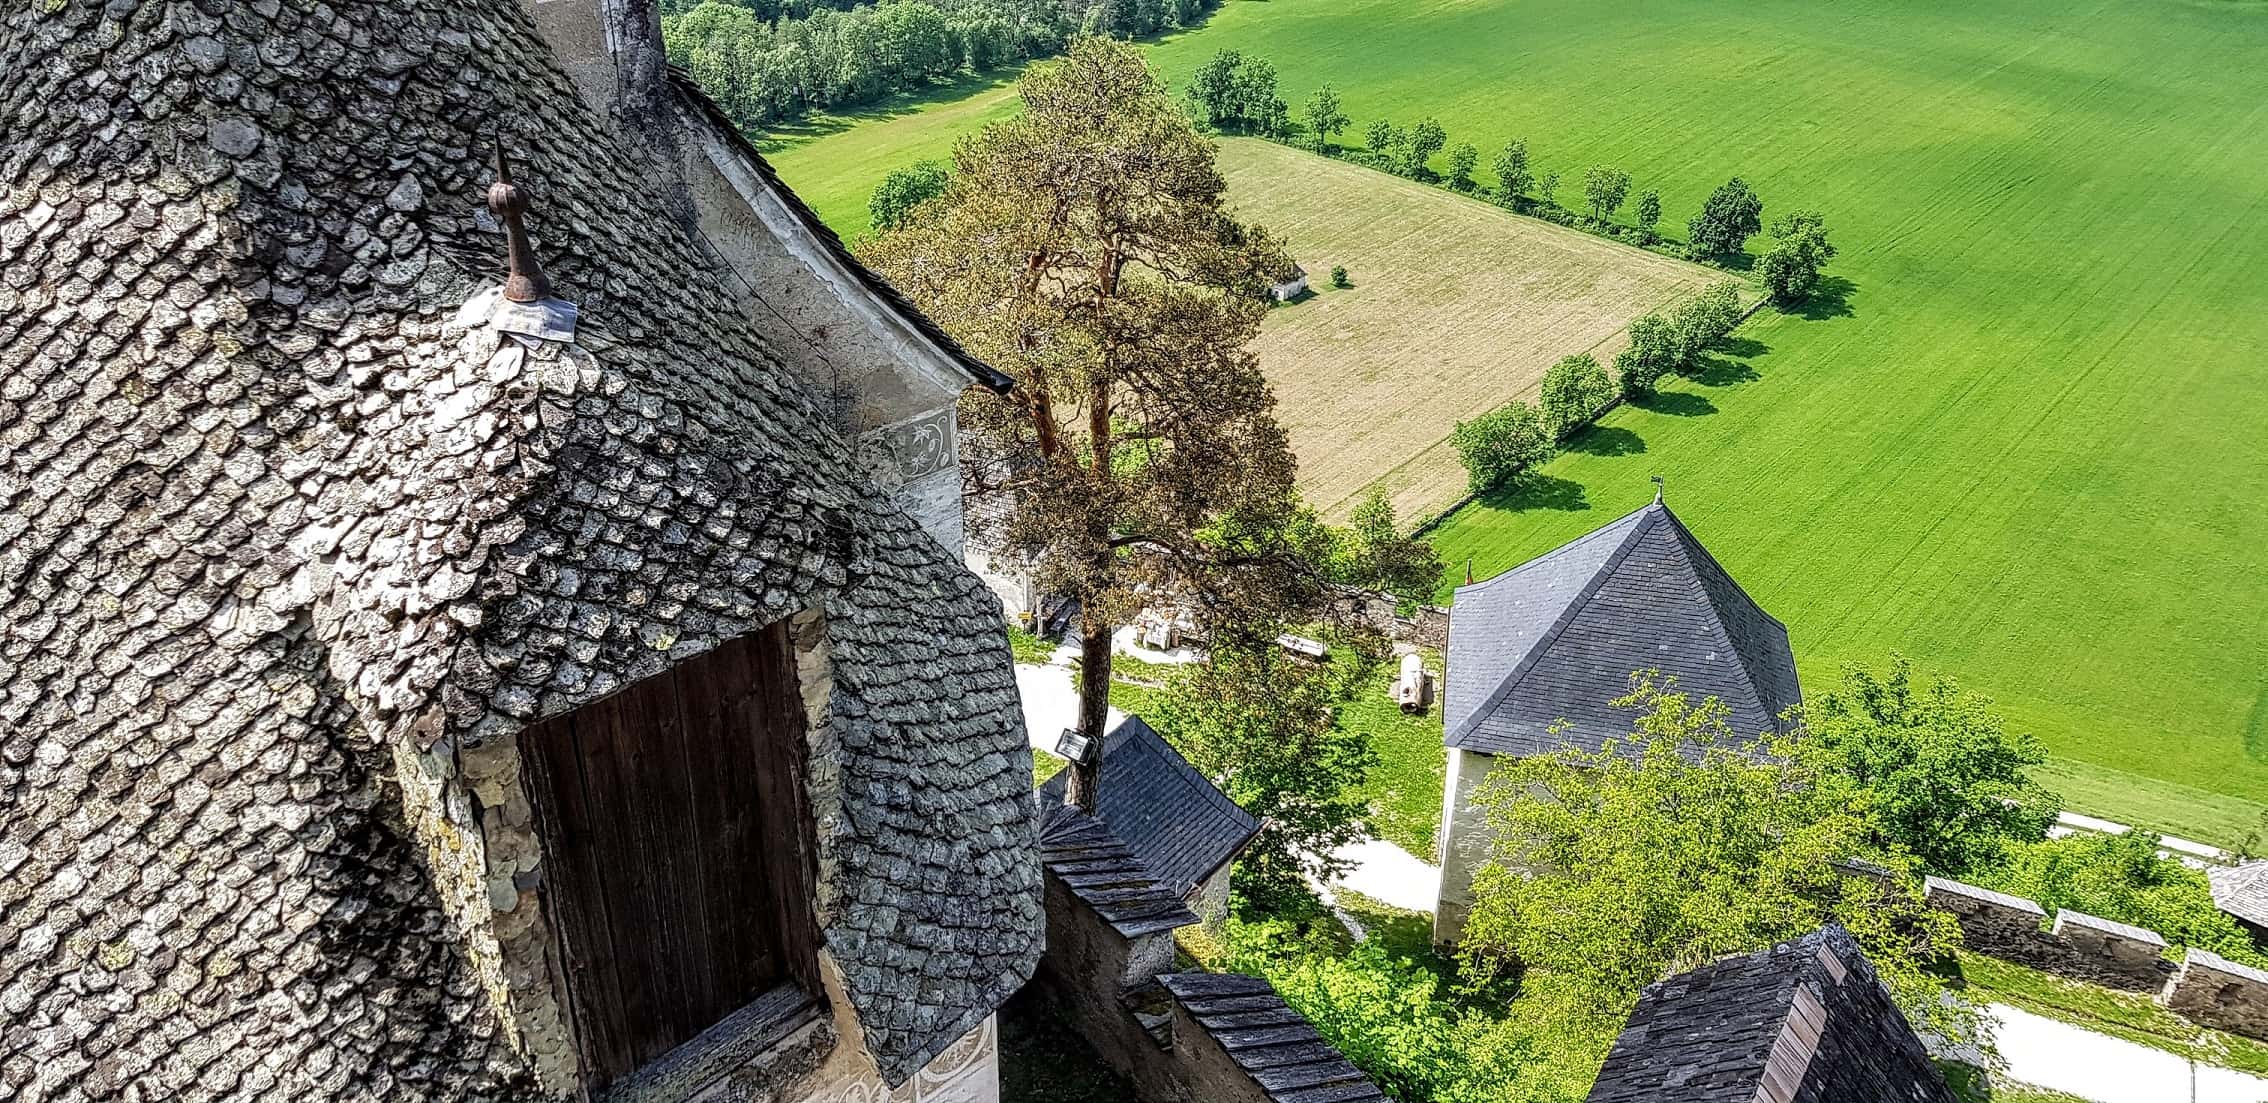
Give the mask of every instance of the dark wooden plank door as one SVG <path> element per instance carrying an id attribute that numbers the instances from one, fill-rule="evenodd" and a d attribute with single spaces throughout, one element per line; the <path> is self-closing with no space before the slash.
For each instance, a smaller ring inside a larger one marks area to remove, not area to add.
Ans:
<path id="1" fill-rule="evenodd" d="M 802 715 L 785 627 L 777 625 L 728 642 L 706 655 L 526 731 L 521 742 L 546 849 L 548 909 L 559 929 L 587 1072 L 593 1087 L 602 1086 L 661 1056 L 782 982 L 806 980 L 806 968 L 788 961 L 788 948 L 809 949 L 808 819 L 801 796 Z"/>

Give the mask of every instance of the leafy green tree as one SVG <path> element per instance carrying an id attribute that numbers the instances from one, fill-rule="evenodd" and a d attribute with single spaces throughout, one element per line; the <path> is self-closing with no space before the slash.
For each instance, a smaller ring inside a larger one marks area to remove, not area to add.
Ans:
<path id="1" fill-rule="evenodd" d="M 1626 1011 L 1644 984 L 1724 955 L 1755 951 L 1835 921 L 1851 930 L 1910 1018 L 1955 1039 L 1971 1035 L 1969 1016 L 1941 1001 L 1942 983 L 1924 968 L 1959 942 L 1951 917 L 1927 908 L 1910 878 L 1844 878 L 1836 863 L 1865 855 L 1903 874 L 1905 858 L 1868 852 L 1863 791 L 1848 777 L 1821 764 L 1795 739 L 1745 740 L 1730 729 L 1728 708 L 1713 697 L 1696 702 L 1643 672 L 1633 676 L 1633 693 L 1615 703 L 1634 712 L 1634 733 L 1594 753 L 1577 749 L 1502 761 L 1475 794 L 1493 832 L 1492 855 L 1475 876 L 1473 908 L 1459 950 L 1469 970 L 1480 975 L 1516 964 L 1591 1005 Z"/>
<path id="2" fill-rule="evenodd" d="M 1277 93 L 1277 76 L 1273 63 L 1255 56 L 1243 58 L 1232 74 L 1230 86 L 1230 113 L 1227 121 L 1248 132 L 1280 136 L 1289 123 L 1288 109 Z"/>
<path id="3" fill-rule="evenodd" d="M 1343 131 L 1350 123 L 1348 116 L 1343 112 L 1339 96 L 1331 86 L 1327 84 L 1318 88 L 1308 99 L 1303 107 L 1303 115 L 1307 125 L 1314 134 L 1318 149 L 1329 149 L 1334 136 Z"/>
<path id="4" fill-rule="evenodd" d="M 1473 186 L 1472 172 L 1477 162 L 1478 150 L 1469 143 L 1460 143 L 1448 151 L 1449 185 L 1459 191 L 1469 191 Z"/>
<path id="5" fill-rule="evenodd" d="M 1394 508 L 1383 488 L 1373 487 L 1350 516 L 1350 535 L 1342 581 L 1415 600 L 1431 593 L 1442 577 L 1443 563 L 1438 550 L 1429 542 L 1401 531 Z"/>
<path id="6" fill-rule="evenodd" d="M 1243 63 L 1243 57 L 1238 51 L 1225 49 L 1217 52 L 1190 77 L 1185 96 L 1197 107 L 1198 116 L 1207 126 L 1221 128 L 1235 115 L 1237 100 L 1237 74 Z"/>
<path id="7" fill-rule="evenodd" d="M 1872 850 L 1898 849 L 1912 855 L 1926 871 L 1962 878 L 1999 863 L 2012 846 L 2042 840 L 2060 812 L 2061 800 L 2032 778 L 2029 771 L 2046 761 L 2044 751 L 2028 733 L 2011 733 L 1987 696 L 1964 690 L 1951 678 L 1934 678 L 1925 686 L 1915 684 L 1910 659 L 1895 654 L 1883 677 L 1856 666 L 1845 668 L 1840 685 L 1804 708 L 1811 741 L 1837 766 L 1872 794 L 1869 815 Z"/>
<path id="8" fill-rule="evenodd" d="M 1740 319 L 1739 282 L 1726 279 L 1712 282 L 1700 293 L 1675 309 L 1668 318 L 1666 369 L 1690 373 L 1701 365 L 1703 354 L 1729 333 Z"/>
<path id="9" fill-rule="evenodd" d="M 1822 217 L 1815 211 L 1797 210 L 1776 219 L 1771 228 L 1776 241 L 1758 263 L 1758 273 L 1774 303 L 1791 305 L 1807 299 L 1818 283 L 1821 270 L 1836 254 L 1836 249 L 1828 240 Z"/>
<path id="10" fill-rule="evenodd" d="M 1545 429 L 1535 409 L 1517 399 L 1471 420 L 1457 422 L 1450 439 L 1468 472 L 1468 490 L 1477 494 L 1502 486 L 1516 485 L 1531 471 L 1552 457 L 1555 439 Z"/>
<path id="11" fill-rule="evenodd" d="M 1248 623 L 1231 632 L 1217 632 L 1207 661 L 1176 670 L 1147 718 L 1230 797 L 1262 821 L 1261 832 L 1240 856 L 1235 876 L 1238 890 L 1248 898 L 1277 899 L 1305 895 L 1305 876 L 1329 879 L 1347 868 L 1334 851 L 1363 837 L 1366 802 L 1353 795 L 1377 758 L 1366 733 L 1337 725 L 1332 707 L 1345 700 L 1370 671 L 1374 658 L 1346 654 L 1322 665 L 1291 658 L 1274 639 L 1274 631 Z"/>
<path id="12" fill-rule="evenodd" d="M 1321 596 L 1311 567 L 1280 542 L 1298 511 L 1288 439 L 1272 415 L 1274 398 L 1249 347 L 1268 308 L 1267 286 L 1292 263 L 1275 239 L 1229 216 L 1213 144 L 1196 131 L 1130 44 L 1092 37 L 1078 39 L 1061 61 L 1027 70 L 1017 83 L 1025 110 L 959 143 L 947 192 L 915 209 L 897 230 L 863 243 L 860 255 L 972 352 L 1017 380 L 1010 394 L 977 396 L 960 409 L 964 454 L 988 480 L 971 490 L 1001 503 L 994 538 L 1033 557 L 1040 588 L 1078 600 L 1082 679 L 1077 729 L 1097 740 L 1104 735 L 1113 630 L 1145 603 L 1184 601 L 1232 623 L 1302 616 Z M 1073 767 L 1069 798 L 1092 808 L 1095 781 L 1091 767 Z"/>
<path id="13" fill-rule="evenodd" d="M 1537 187 L 1537 195 L 1543 206 L 1557 206 L 1556 194 L 1561 178 L 1561 172 L 1552 171 L 1541 174 Z"/>
<path id="14" fill-rule="evenodd" d="M 2051 910 L 2068 909 L 2156 931 L 2174 946 L 2198 948 L 2258 967 L 2268 967 L 2268 958 L 2215 902 L 2205 875 L 2161 854 L 2159 836 L 2138 829 L 2120 835 L 2080 834 L 2016 845 L 2002 863 L 1971 879 L 1986 887 L 2032 899 Z"/>
<path id="15" fill-rule="evenodd" d="M 896 229 L 916 207 L 944 193 L 950 180 L 950 170 L 944 163 L 933 161 L 921 161 L 889 173 L 870 197 L 869 212 L 875 231 L 886 232 Z"/>
<path id="16" fill-rule="evenodd" d="M 1518 139 L 1511 142 L 1497 155 L 1492 166 L 1499 182 L 1499 194 L 1507 204 L 1515 202 L 1535 184 L 1535 177 L 1529 166 L 1528 148 L 1525 139 Z"/>
<path id="17" fill-rule="evenodd" d="M 1376 120 L 1366 127 L 1365 147 L 1374 154 L 1384 156 L 1389 155 L 1400 143 L 1401 137 L 1397 128 L 1387 120 Z"/>
<path id="18" fill-rule="evenodd" d="M 1659 239 L 1658 226 L 1661 215 L 1661 204 L 1658 190 L 1650 188 L 1641 193 L 1635 213 L 1637 224 L 1644 242 L 1650 245 Z"/>
<path id="19" fill-rule="evenodd" d="M 1447 139 L 1445 131 L 1436 120 L 1428 116 L 1413 126 L 1408 134 L 1402 151 L 1405 174 L 1415 178 L 1424 178 L 1428 161 L 1444 147 Z"/>
<path id="20" fill-rule="evenodd" d="M 1330 285 L 1336 289 L 1345 289 L 1351 287 L 1348 270 L 1343 266 L 1334 266 L 1330 273 Z"/>
<path id="21" fill-rule="evenodd" d="M 1741 252 L 1748 238 L 1761 228 L 1762 202 L 1741 178 L 1734 177 L 1715 191 L 1688 224 L 1689 239 L 1695 249 L 1705 254 L 1730 256 Z"/>
<path id="22" fill-rule="evenodd" d="M 1652 312 L 1633 320 L 1629 328 L 1630 343 L 1614 360 L 1619 388 L 1625 398 L 1639 399 L 1649 397 L 1656 392 L 1658 380 L 1677 366 L 1679 339 L 1675 326 L 1658 312 Z"/>
<path id="23" fill-rule="evenodd" d="M 1603 222 L 1622 206 L 1632 181 L 1626 172 L 1602 165 L 1585 170 L 1583 186 L 1585 201 L 1593 220 Z"/>
<path id="24" fill-rule="evenodd" d="M 1585 353 L 1564 357 L 1544 374 L 1539 397 L 1539 413 L 1546 431 L 1556 440 L 1564 437 L 1568 431 L 1593 416 L 1615 397 L 1616 389 L 1607 372 L 1592 355 Z"/>

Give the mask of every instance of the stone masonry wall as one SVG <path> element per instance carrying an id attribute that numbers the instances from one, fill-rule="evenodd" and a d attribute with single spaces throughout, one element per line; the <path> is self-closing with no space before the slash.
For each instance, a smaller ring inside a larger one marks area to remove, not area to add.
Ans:
<path id="1" fill-rule="evenodd" d="M 2074 979 L 2131 991 L 2155 991 L 2173 974 L 2174 966 L 2163 957 L 2168 943 L 2155 932 L 2068 910 L 2058 913 L 2051 928 L 2042 929 L 2048 913 L 2036 902 L 1942 878 L 1928 878 L 1925 891 L 1928 904 L 1952 914 L 1962 929 L 1966 945 L 1973 951 Z"/>
<path id="2" fill-rule="evenodd" d="M 2255 1038 L 2268 1038 L 2268 972 L 2229 961 L 2209 952 L 2193 948 L 2186 951 L 2184 961 L 2159 998 L 2167 1008 L 2199 1024 Z"/>

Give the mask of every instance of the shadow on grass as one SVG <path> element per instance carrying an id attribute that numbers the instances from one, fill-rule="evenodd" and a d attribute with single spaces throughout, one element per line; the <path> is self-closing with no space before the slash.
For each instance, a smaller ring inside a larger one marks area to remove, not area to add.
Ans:
<path id="1" fill-rule="evenodd" d="M 1809 321 L 1816 321 L 1854 316 L 1855 312 L 1851 305 L 1851 299 L 1856 296 L 1859 287 L 1853 282 L 1840 276 L 1824 275 L 1811 295 L 1792 309 L 1783 308 L 1783 313 L 1794 315 Z"/>
<path id="2" fill-rule="evenodd" d="M 765 154 L 773 154 L 862 125 L 914 114 L 941 103 L 952 102 L 1013 84 L 1023 71 L 1021 65 L 1005 67 L 980 74 L 963 72 L 952 79 L 894 93 L 876 102 L 840 112 L 783 121 L 751 134 Z"/>
<path id="3" fill-rule="evenodd" d="M 1645 442 L 1638 434 L 1626 428 L 1594 425 L 1576 434 L 1563 445 L 1564 451 L 1603 456 L 1623 456 L 1646 452 Z"/>
<path id="4" fill-rule="evenodd" d="M 1706 386 L 1720 386 L 1755 380 L 1761 376 L 1745 361 L 1722 356 L 1711 356 L 1703 359 L 1699 366 L 1700 370 L 1686 376 Z"/>
<path id="5" fill-rule="evenodd" d="M 1585 488 L 1572 480 L 1544 474 L 1533 474 L 1514 486 L 1497 488 L 1478 497 L 1479 503 L 1490 508 L 1513 511 L 1544 509 L 1573 512 L 1591 509 Z"/>
<path id="6" fill-rule="evenodd" d="M 1718 409 L 1711 400 L 1702 395 L 1680 391 L 1663 391 L 1642 400 L 1634 400 L 1632 404 L 1649 411 L 1673 416 L 1688 417 L 1704 416 L 1716 413 Z"/>

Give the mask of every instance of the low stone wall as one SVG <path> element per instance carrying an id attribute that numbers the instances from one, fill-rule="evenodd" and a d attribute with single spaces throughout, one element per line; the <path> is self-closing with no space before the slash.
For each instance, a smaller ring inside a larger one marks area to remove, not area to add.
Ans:
<path id="1" fill-rule="evenodd" d="M 2160 995 L 2160 1000 L 2167 1008 L 2199 1024 L 2255 1038 L 2268 1038 L 2268 972 L 2227 960 L 2209 952 L 2192 948 L 2187 950 L 2181 966 Z"/>
<path id="2" fill-rule="evenodd" d="M 1924 885 L 1927 904 L 1953 915 L 1970 950 L 2062 976 L 2130 991 L 2157 991 L 2176 970 L 2163 956 L 2168 944 L 2158 933 L 2069 910 L 2058 913 L 2052 926 L 2043 928 L 2048 913 L 2035 901 L 1932 876 Z"/>

